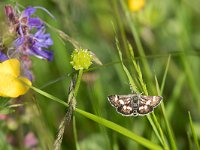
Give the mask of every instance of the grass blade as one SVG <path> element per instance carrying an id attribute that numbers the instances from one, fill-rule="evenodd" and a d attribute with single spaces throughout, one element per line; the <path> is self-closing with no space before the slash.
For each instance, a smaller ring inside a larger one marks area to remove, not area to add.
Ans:
<path id="1" fill-rule="evenodd" d="M 161 95 L 163 92 L 166 81 L 167 74 L 169 69 L 170 59 L 171 61 L 171 55 L 169 55 L 167 62 L 166 68 L 164 73 L 162 82 L 161 87 Z"/>
<path id="2" fill-rule="evenodd" d="M 122 55 L 121 51 L 119 47 L 119 42 L 116 36 L 115 38 L 116 44 L 120 59 L 124 72 L 125 72 L 130 84 L 131 84 L 131 86 L 135 92 L 139 93 L 139 92 L 135 83 L 134 80 L 133 80 L 131 75 L 126 67 L 123 62 Z"/>
<path id="3" fill-rule="evenodd" d="M 177 104 L 181 94 L 182 94 L 182 90 L 183 86 L 185 83 L 186 75 L 184 74 L 180 74 L 178 79 L 177 79 L 175 87 L 174 86 L 173 91 L 170 98 L 168 98 L 172 101 L 167 105 L 166 110 L 168 118 L 169 122 L 170 121 L 174 113 L 175 113 Z"/>
<path id="4" fill-rule="evenodd" d="M 120 133 L 125 136 L 128 137 L 133 140 L 147 148 L 152 149 L 161 150 L 162 148 L 158 145 L 157 145 L 146 139 L 142 137 L 137 135 L 132 132 L 121 126 L 119 126 L 119 125 L 107 120 L 100 117 L 96 116 L 92 114 L 79 109 L 76 109 L 76 113 L 77 112 L 90 119 L 94 121 L 111 129 L 119 133 Z"/>
<path id="5" fill-rule="evenodd" d="M 139 81 L 145 94 L 148 95 L 148 91 L 147 90 L 146 85 L 143 80 L 142 73 L 140 69 L 139 64 L 138 66 L 134 58 L 134 54 L 132 48 L 130 44 L 128 44 L 129 49 L 131 56 L 132 61 L 137 73 L 139 77 Z M 119 47 L 119 43 L 117 37 L 115 37 L 117 49 L 119 54 L 120 60 L 123 68 L 133 89 L 136 93 L 140 93 L 139 92 L 136 85 L 133 80 L 132 77 L 129 72 L 125 65 L 123 63 L 122 55 L 121 51 Z M 163 140 L 159 134 L 157 127 L 153 121 L 151 117 L 152 116 L 147 116 L 147 118 L 149 121 L 157 137 L 165 148 L 167 149 L 167 145 L 164 140 Z M 161 129 L 160 127 L 160 131 L 162 131 Z M 154 121 L 156 117 L 154 116 L 155 117 L 154 119 Z M 157 123 L 158 125 L 158 122 Z"/>
<path id="6" fill-rule="evenodd" d="M 159 145 L 155 144 L 148 140 L 142 137 L 137 135 L 123 127 L 116 124 L 112 122 L 97 116 L 87 112 L 77 108 L 76 107 L 75 112 L 79 113 L 87 118 L 88 118 L 98 123 L 115 131 L 122 134 L 123 135 L 130 138 L 132 140 L 142 145 L 147 148 L 151 149 L 162 150 L 162 149 Z M 37 92 L 46 97 L 63 105 L 67 107 L 68 107 L 68 104 L 60 99 L 52 95 L 41 90 L 36 88 L 37 87 L 32 87 L 30 88 Z"/>
<path id="7" fill-rule="evenodd" d="M 196 145 L 197 150 L 199 150 L 200 149 L 198 141 L 198 138 L 194 129 L 194 128 L 191 116 L 190 112 L 188 112 L 189 119 L 190 125 L 191 130 L 193 138 L 194 138 L 194 141 Z"/>
<path id="8" fill-rule="evenodd" d="M 171 147 L 173 150 L 177 150 L 175 139 L 173 134 L 172 129 L 167 118 L 165 107 L 163 101 L 161 104 L 161 108 L 163 115 L 164 121 L 166 125 L 167 131 L 168 133 L 171 146 Z M 157 88 L 159 92 L 158 94 L 162 94 L 164 88 L 164 84 L 165 84 L 167 74 L 169 67 L 170 59 L 171 57 L 169 56 L 166 67 L 163 77 L 162 83 L 161 86 L 162 88 L 160 92 L 158 88 L 158 83 L 156 79 L 157 87 Z"/>
<path id="9" fill-rule="evenodd" d="M 130 12 L 128 9 L 124 0 L 119 0 L 123 10 L 125 12 L 125 16 L 127 20 L 129 26 L 131 30 L 133 36 L 135 40 L 136 45 L 138 49 L 139 55 L 140 53 L 141 58 L 144 58 L 145 56 L 144 48 L 143 47 L 139 36 L 134 23 L 133 23 Z M 150 80 L 152 76 L 151 73 L 151 71 L 148 64 L 147 59 L 141 59 L 141 62 L 144 68 L 145 74 L 149 83 L 152 83 L 152 80 Z"/>

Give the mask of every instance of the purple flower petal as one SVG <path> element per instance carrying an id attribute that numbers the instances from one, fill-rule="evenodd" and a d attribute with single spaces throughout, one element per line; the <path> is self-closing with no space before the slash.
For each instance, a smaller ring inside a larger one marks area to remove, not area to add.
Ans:
<path id="1" fill-rule="evenodd" d="M 40 27 L 44 24 L 43 23 L 39 18 L 29 18 L 28 21 L 28 25 L 31 27 Z"/>
<path id="2" fill-rule="evenodd" d="M 44 26 L 38 30 L 34 35 L 35 38 L 36 36 L 36 38 L 41 36 L 41 35 L 45 34 L 45 27 Z"/>
<path id="3" fill-rule="evenodd" d="M 26 69 L 24 73 L 25 76 L 31 81 L 33 81 L 33 75 L 31 71 L 27 69 Z"/>
<path id="4" fill-rule="evenodd" d="M 39 49 L 35 47 L 34 47 L 31 49 L 33 53 L 35 53 L 36 56 L 43 59 L 47 59 L 48 61 L 52 61 L 53 59 L 53 52 L 51 51 Z"/>
<path id="5" fill-rule="evenodd" d="M 25 39 L 24 37 L 18 37 L 14 42 L 15 47 L 18 47 L 24 43 Z"/>
<path id="6" fill-rule="evenodd" d="M 0 52 L 0 61 L 2 62 L 9 59 L 4 53 Z"/>
<path id="7" fill-rule="evenodd" d="M 33 36 L 32 34 L 32 38 L 36 39 L 35 40 L 34 46 L 35 45 L 37 47 L 42 47 L 47 48 L 52 45 L 53 45 L 53 42 L 51 38 L 50 39 L 50 34 L 45 34 L 45 30 L 46 29 L 42 28 L 41 29 L 37 31 Z"/>
<path id="8" fill-rule="evenodd" d="M 19 24 L 18 34 L 22 36 L 24 36 L 23 29 L 22 31 L 22 26 L 23 25 Z"/>
<path id="9" fill-rule="evenodd" d="M 37 10 L 33 7 L 29 7 L 25 9 L 22 14 L 21 17 L 29 17 Z"/>
<path id="10" fill-rule="evenodd" d="M 52 39 L 48 38 L 49 39 L 35 39 L 37 40 L 34 45 L 37 47 L 42 47 L 47 48 L 52 45 L 53 45 L 53 43 Z"/>

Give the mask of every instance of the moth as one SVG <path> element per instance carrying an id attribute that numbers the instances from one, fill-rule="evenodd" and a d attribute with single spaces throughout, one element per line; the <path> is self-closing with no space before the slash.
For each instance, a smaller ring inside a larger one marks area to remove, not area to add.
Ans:
<path id="1" fill-rule="evenodd" d="M 124 116 L 142 116 L 152 112 L 154 109 L 154 108 L 158 106 L 163 98 L 161 97 L 163 96 L 147 96 L 139 94 L 129 94 L 127 95 L 112 95 L 108 96 L 108 100 L 111 104 L 114 108 L 115 107 L 117 112 Z"/>

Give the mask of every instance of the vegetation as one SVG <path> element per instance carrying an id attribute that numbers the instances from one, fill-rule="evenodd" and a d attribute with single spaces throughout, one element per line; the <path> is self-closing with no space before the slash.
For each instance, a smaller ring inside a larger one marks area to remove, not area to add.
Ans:
<path id="1" fill-rule="evenodd" d="M 32 16 L 39 17 L 46 25 L 46 32 L 50 33 L 52 41 L 48 48 L 53 54 L 53 60 L 46 56 L 42 60 L 31 56 L 33 79 L 29 91 L 23 96 L 24 91 L 20 89 L 20 97 L 14 98 L 7 98 L 2 92 L 6 84 L 6 79 L 1 81 L 0 92 L 1 99 L 0 104 L 0 149 L 10 150 L 25 149 L 45 149 L 94 150 L 146 149 L 165 150 L 188 149 L 192 150 L 199 149 L 200 127 L 200 84 L 199 80 L 200 68 L 199 52 L 200 48 L 200 19 L 198 0 L 169 1 L 143 0 L 117 0 L 107 1 L 71 0 L 25 1 L 21 0 L 11 1 L 7 0 L 0 2 L 1 11 L 0 16 L 0 49 L 2 53 L 4 48 L 14 41 L 15 35 L 4 34 L 8 29 L 8 19 L 4 12 L 4 6 L 9 5 L 22 11 L 30 5 L 38 10 Z M 122 116 L 109 103 L 107 96 L 115 94 L 122 95 L 131 94 L 132 90 L 143 95 L 159 95 L 163 97 L 161 104 L 156 107 L 152 113 L 144 116 L 130 117 Z M 8 50 L 7 54 L 9 58 L 22 58 L 12 54 Z"/>

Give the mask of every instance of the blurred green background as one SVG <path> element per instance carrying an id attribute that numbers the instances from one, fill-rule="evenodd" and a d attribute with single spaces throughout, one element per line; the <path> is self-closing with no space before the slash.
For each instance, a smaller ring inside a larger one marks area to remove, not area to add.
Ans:
<path id="1" fill-rule="evenodd" d="M 165 105 L 167 118 L 174 133 L 177 146 L 178 149 L 195 149 L 193 138 L 189 128 L 189 123 L 188 112 L 190 110 L 195 130 L 198 138 L 200 137 L 200 80 L 199 82 L 200 68 L 199 52 L 200 50 L 200 11 L 199 7 L 200 3 L 198 0 L 170 0 L 166 1 L 146 0 L 143 8 L 137 12 L 132 12 L 123 8 L 122 3 L 128 4 L 128 1 L 118 0 L 103 0 L 99 1 L 93 0 L 50 0 L 42 1 L 38 0 L 32 1 L 19 0 L 15 1 L 25 7 L 30 6 L 41 6 L 45 8 L 54 15 L 56 19 L 52 19 L 48 14 L 41 10 L 37 10 L 36 14 L 43 20 L 52 26 L 64 32 L 77 41 L 82 47 L 90 50 L 96 54 L 103 64 L 103 66 L 99 66 L 94 63 L 91 67 L 98 67 L 93 70 L 85 72 L 78 92 L 77 101 L 77 108 L 81 109 L 114 122 L 145 138 L 149 139 L 155 143 L 160 143 L 156 139 L 152 128 L 146 117 L 124 117 L 117 113 L 107 100 L 107 96 L 113 94 L 127 94 L 131 93 L 128 80 L 123 70 L 119 59 L 115 42 L 115 35 L 119 38 L 121 48 L 125 64 L 132 73 L 134 79 L 138 77 L 134 75 L 133 66 L 130 59 L 130 55 L 127 50 L 127 46 L 124 42 L 129 41 L 133 47 L 134 52 L 142 71 L 144 80 L 147 85 L 149 95 L 157 95 L 155 77 L 156 76 L 160 85 L 162 81 L 166 67 L 168 58 L 171 54 L 171 58 L 163 92 L 163 102 Z M 59 125 L 67 110 L 65 107 L 58 103 L 51 101 L 37 93 L 30 91 L 30 96 L 27 95 L 26 101 L 27 105 L 26 112 L 23 116 L 18 116 L 17 128 L 13 129 L 8 128 L 4 121 L 0 121 L 1 128 L 0 135 L 2 147 L 6 145 L 6 149 L 21 149 L 19 143 L 12 147 L 12 148 L 6 144 L 5 138 L 9 133 L 13 133 L 18 137 L 25 135 L 28 131 L 33 131 L 39 142 L 38 149 L 51 149 L 58 130 Z M 55 44 L 50 49 L 54 51 L 54 58 L 53 62 L 49 62 L 33 58 L 33 70 L 35 77 L 34 86 L 39 88 L 67 102 L 68 87 L 71 79 L 69 75 L 73 71 L 70 62 L 70 55 L 74 49 L 73 45 L 69 42 L 62 40 L 57 33 L 50 28 L 48 29 Z M 129 150 L 136 149 L 146 149 L 135 142 L 80 115 L 75 113 L 78 143 L 80 150 L 104 150 L 111 149 L 118 150 L 125 149 Z M 62 144 L 62 149 L 71 150 L 75 149 L 75 144 L 72 123 L 66 126 Z M 168 136 L 161 111 L 160 105 L 154 111 L 167 140 Z M 141 41 L 146 56 L 142 57 L 138 49 L 135 36 L 132 31 L 133 26 L 136 31 Z M 6 4 L 14 4 L 13 2 L 7 1 L 0 1 L 1 11 L 2 15 L 4 11 L 2 7 Z M 146 72 L 145 67 L 142 62 L 143 58 L 147 61 L 151 72 Z M 139 88 L 140 92 L 144 92 Z M 116 35 L 114 32 L 115 27 Z"/>

